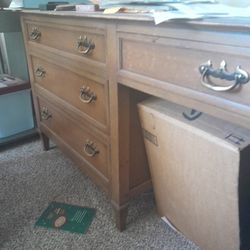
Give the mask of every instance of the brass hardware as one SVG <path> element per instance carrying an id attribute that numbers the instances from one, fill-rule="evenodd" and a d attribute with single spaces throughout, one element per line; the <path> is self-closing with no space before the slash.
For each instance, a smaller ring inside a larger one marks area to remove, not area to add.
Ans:
<path id="1" fill-rule="evenodd" d="M 91 102 L 96 100 L 97 98 L 96 94 L 92 91 L 91 90 L 88 86 L 82 86 L 80 90 L 80 100 L 85 103 L 91 103 Z"/>
<path id="2" fill-rule="evenodd" d="M 77 49 L 79 53 L 86 55 L 90 53 L 95 47 L 94 41 L 93 43 L 92 40 L 87 38 L 87 36 L 81 37 L 83 36 L 80 36 L 77 41 Z"/>
<path id="3" fill-rule="evenodd" d="M 228 91 L 233 89 L 236 87 L 246 83 L 249 81 L 249 77 L 247 72 L 243 70 L 242 70 L 240 66 L 237 66 L 235 72 L 231 73 L 227 71 L 226 62 L 223 60 L 220 65 L 219 69 L 213 69 L 212 63 L 210 59 L 208 62 L 199 66 L 199 70 L 201 75 L 201 84 L 207 88 L 219 92 Z M 212 83 L 210 79 L 210 76 L 224 80 L 233 81 L 235 81 L 231 84 L 226 86 L 222 86 Z"/>
<path id="4" fill-rule="evenodd" d="M 30 39 L 35 41 L 36 40 L 37 40 L 41 37 L 41 33 L 38 29 L 37 27 L 34 27 L 29 35 Z"/>
<path id="5" fill-rule="evenodd" d="M 39 66 L 35 71 L 35 75 L 38 77 L 44 78 L 43 77 L 45 76 L 46 72 L 43 68 Z"/>
<path id="6" fill-rule="evenodd" d="M 99 151 L 94 143 L 94 142 L 91 141 L 87 139 L 84 145 L 84 151 L 86 155 L 90 157 L 94 157 L 95 155 L 99 153 Z"/>
<path id="7" fill-rule="evenodd" d="M 41 114 L 41 119 L 44 120 L 49 120 L 47 119 L 52 118 L 52 114 L 50 114 L 47 107 L 42 107 Z"/>

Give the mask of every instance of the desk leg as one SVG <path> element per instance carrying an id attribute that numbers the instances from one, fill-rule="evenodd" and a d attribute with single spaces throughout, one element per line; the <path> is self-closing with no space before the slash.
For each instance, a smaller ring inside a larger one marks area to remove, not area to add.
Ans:
<path id="1" fill-rule="evenodd" d="M 48 151 L 50 149 L 49 138 L 50 137 L 48 137 L 43 133 L 42 132 L 40 133 L 42 142 L 43 148 L 44 151 Z"/>
<path id="2" fill-rule="evenodd" d="M 117 228 L 121 231 L 125 229 L 128 209 L 128 203 L 130 198 L 146 190 L 151 186 L 150 177 L 146 155 L 137 110 L 137 103 L 145 99 L 147 95 L 133 90 L 118 84 L 118 89 L 115 89 L 117 96 L 110 98 L 111 102 L 111 139 L 112 137 L 111 150 L 112 154 L 111 156 L 112 166 L 111 170 L 112 174 L 112 203 L 114 208 Z M 111 97 L 113 93 L 111 92 Z"/>
<path id="3" fill-rule="evenodd" d="M 125 229 L 126 225 L 126 219 L 128 211 L 128 202 L 130 197 L 129 190 L 129 166 L 130 162 L 129 149 L 129 120 L 130 115 L 129 95 L 129 89 L 121 87 L 117 81 L 117 72 L 118 58 L 117 53 L 119 44 L 116 31 L 116 24 L 107 24 L 108 52 L 107 50 L 108 58 L 107 62 L 109 74 L 109 102 L 110 124 L 110 149 L 111 155 L 110 160 L 111 200 L 113 206 L 117 229 L 121 231 Z"/>
<path id="4" fill-rule="evenodd" d="M 112 203 L 115 215 L 115 220 L 116 226 L 119 231 L 122 231 L 126 229 L 126 220 L 128 212 L 128 203 L 124 204 L 126 205 L 120 206 L 116 205 L 113 201 Z"/>
<path id="5" fill-rule="evenodd" d="M 111 172 L 112 187 L 111 196 L 111 200 L 114 210 L 115 217 L 117 229 L 121 231 L 125 230 L 126 224 L 126 219 L 128 210 L 129 192 L 129 128 L 129 93 L 127 89 L 123 88 L 117 88 L 117 85 L 111 85 L 110 89 L 114 88 L 110 93 L 111 99 L 110 97 L 111 129 L 111 141 L 112 139 L 111 148 L 111 165 L 112 163 Z"/>

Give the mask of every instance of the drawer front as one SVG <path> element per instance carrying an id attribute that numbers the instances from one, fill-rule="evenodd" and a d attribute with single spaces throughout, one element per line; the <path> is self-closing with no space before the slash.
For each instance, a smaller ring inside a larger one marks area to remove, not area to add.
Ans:
<path id="1" fill-rule="evenodd" d="M 32 57 L 32 65 L 34 78 L 36 83 L 72 105 L 79 110 L 83 112 L 89 116 L 105 126 L 107 125 L 107 93 L 107 86 L 103 84 L 94 81 L 78 75 L 59 66 L 36 57 Z"/>
<path id="2" fill-rule="evenodd" d="M 224 46 L 217 44 L 207 44 L 203 42 L 188 41 L 168 38 L 154 37 L 148 36 L 142 39 L 135 40 L 130 36 L 123 35 L 120 39 L 120 67 L 124 72 L 128 71 L 136 74 L 137 80 L 140 75 L 159 80 L 169 84 L 178 85 L 185 88 L 194 90 L 203 93 L 220 97 L 247 105 L 250 105 L 250 82 L 239 84 L 234 88 L 230 90 L 225 90 L 229 87 L 235 84 L 235 74 L 237 66 L 241 66 L 241 68 L 250 74 L 250 58 L 246 56 L 250 54 L 250 49 L 246 47 L 244 48 L 238 48 L 230 45 Z M 204 75 L 203 84 L 201 83 L 202 77 L 199 68 L 201 65 L 206 64 L 210 59 L 213 64 L 209 70 L 215 74 L 219 72 L 220 65 L 224 59 L 227 64 L 227 73 L 222 75 L 229 75 L 230 79 L 225 80 L 212 76 Z M 216 85 L 222 86 L 223 91 L 217 91 L 210 88 L 206 85 Z"/>
<path id="3" fill-rule="evenodd" d="M 51 131 L 68 145 L 81 156 L 88 165 L 95 173 L 97 170 L 99 176 L 103 176 L 108 180 L 108 156 L 108 146 L 99 139 L 94 136 L 94 133 L 88 132 L 88 130 L 79 126 L 78 122 L 71 119 L 63 113 L 63 108 L 59 110 L 60 109 L 55 108 L 51 103 L 42 98 L 37 98 L 39 110 L 40 123 Z"/>
<path id="4" fill-rule="evenodd" d="M 100 62 L 105 63 L 106 59 L 106 41 L 105 30 L 96 29 L 88 29 L 83 27 L 75 26 L 77 27 L 43 22 L 42 23 L 30 22 L 26 22 L 27 34 L 27 41 L 34 43 L 45 45 L 49 47 L 53 48 L 94 60 Z"/>

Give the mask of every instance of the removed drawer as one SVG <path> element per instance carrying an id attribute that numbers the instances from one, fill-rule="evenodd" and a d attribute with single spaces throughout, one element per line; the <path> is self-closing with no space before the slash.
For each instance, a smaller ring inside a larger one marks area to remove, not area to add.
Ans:
<path id="1" fill-rule="evenodd" d="M 94 81 L 78 75 L 57 65 L 51 63 L 39 58 L 32 57 L 33 71 L 35 82 L 41 86 L 67 102 L 105 126 L 107 125 L 107 86 L 103 84 Z"/>
<path id="2" fill-rule="evenodd" d="M 39 108 L 40 118 L 40 123 L 43 125 L 62 140 L 81 156 L 93 172 L 100 177 L 104 179 L 108 179 L 108 175 L 109 155 L 108 145 L 101 141 L 101 139 L 96 137 L 93 133 L 89 132 L 87 128 L 82 128 L 78 122 L 71 119 L 61 110 L 54 107 L 52 103 L 42 98 L 38 97 L 37 98 Z"/>
<path id="3" fill-rule="evenodd" d="M 75 26 L 77 27 L 71 26 L 63 25 L 55 23 L 47 23 L 43 20 L 45 22 L 26 22 L 27 28 L 27 32 L 26 36 L 28 41 L 48 46 L 49 47 L 57 49 L 77 55 L 89 58 L 104 63 L 106 60 L 106 43 L 105 30 L 94 29 L 88 29 L 83 27 Z"/>
<path id="4" fill-rule="evenodd" d="M 246 105 L 250 105 L 250 84 L 248 74 L 250 74 L 250 62 L 249 57 L 250 49 L 246 47 L 240 47 L 229 45 L 222 46 L 221 44 L 200 42 L 188 40 L 183 40 L 171 38 L 145 36 L 143 40 L 142 36 L 137 40 L 131 36 L 122 35 L 120 39 L 121 52 L 120 57 L 120 68 L 124 73 L 129 72 L 135 73 L 135 80 L 140 79 L 140 76 L 147 77 L 151 79 L 161 80 L 167 84 L 174 84 L 188 89 L 192 89 L 198 92 L 216 96 Z"/>

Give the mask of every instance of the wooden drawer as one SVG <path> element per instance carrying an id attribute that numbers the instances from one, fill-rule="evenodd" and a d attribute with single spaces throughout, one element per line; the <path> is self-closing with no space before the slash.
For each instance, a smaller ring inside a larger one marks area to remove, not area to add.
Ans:
<path id="1" fill-rule="evenodd" d="M 36 83 L 72 105 L 77 109 L 83 112 L 106 127 L 107 125 L 107 101 L 108 103 L 107 95 L 107 84 L 97 82 L 76 74 L 57 65 L 36 57 L 32 57 L 32 61 L 33 75 Z"/>
<path id="2" fill-rule="evenodd" d="M 26 41 L 33 43 L 40 44 L 63 51 L 91 59 L 97 61 L 104 63 L 106 62 L 106 39 L 105 30 L 103 29 L 92 27 L 70 26 L 64 25 L 59 22 L 57 23 L 49 22 L 42 18 L 41 22 L 37 21 L 26 21 L 25 23 L 27 31 L 26 34 Z"/>
<path id="3" fill-rule="evenodd" d="M 208 94 L 246 105 L 250 105 L 250 82 L 245 83 L 227 91 L 216 91 L 208 88 L 201 84 L 201 74 L 198 68 L 209 60 L 213 63 L 211 70 L 219 69 L 220 65 L 223 60 L 227 61 L 228 70 L 230 77 L 234 78 L 233 74 L 238 66 L 250 74 L 250 47 L 237 47 L 237 39 L 235 34 L 235 45 L 230 44 L 225 46 L 218 43 L 207 43 L 181 39 L 147 36 L 135 36 L 124 34 L 120 34 L 120 68 L 125 76 L 126 72 L 138 81 L 142 75 L 141 81 L 146 77 L 150 80 L 160 80 L 164 84 L 170 88 L 174 85 L 197 91 L 202 94 Z M 224 87 L 234 84 L 235 80 L 226 81 L 210 76 L 209 79 L 204 76 L 204 83 L 221 85 Z M 234 41 L 232 36 L 231 43 Z"/>
<path id="4" fill-rule="evenodd" d="M 109 176 L 108 165 L 109 167 L 109 152 L 108 145 L 105 141 L 105 138 L 100 136 L 96 133 L 85 127 L 84 128 L 76 121 L 71 119 L 63 112 L 63 108 L 59 110 L 59 109 L 54 106 L 53 103 L 41 97 L 37 97 L 38 107 L 39 111 L 40 125 L 42 131 L 44 126 L 51 133 L 62 140 L 64 144 L 68 145 L 71 149 L 71 151 L 75 152 L 86 164 L 85 164 L 89 171 L 100 179 L 103 183 L 108 182 Z"/>

